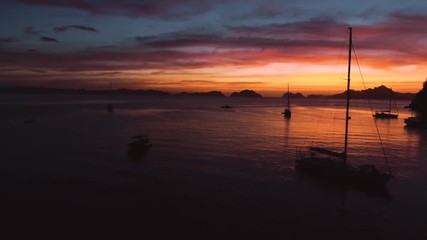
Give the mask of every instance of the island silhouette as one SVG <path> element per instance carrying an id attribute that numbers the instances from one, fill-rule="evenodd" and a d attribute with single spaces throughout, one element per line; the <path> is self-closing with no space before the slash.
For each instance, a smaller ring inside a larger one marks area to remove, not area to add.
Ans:
<path id="1" fill-rule="evenodd" d="M 307 98 L 304 95 L 298 92 L 296 93 L 288 92 L 290 93 L 287 92 L 283 94 L 282 97 L 282 98 L 286 98 L 288 97 L 288 93 L 289 95 L 289 97 L 294 99 Z"/>
<path id="2" fill-rule="evenodd" d="M 225 97 L 225 96 L 222 92 L 218 91 L 211 91 L 209 92 L 183 92 L 176 94 L 176 96 L 191 97 Z"/>
<path id="3" fill-rule="evenodd" d="M 178 93 L 172 93 L 160 90 L 150 89 L 146 90 L 140 89 L 137 90 L 129 89 L 94 90 L 65 88 L 66 89 L 56 88 L 32 87 L 0 87 L 0 94 L 90 94 L 133 95 L 156 96 L 166 96 L 189 97 L 226 97 L 226 95 L 220 91 L 198 92 L 188 92 L 186 91 Z M 349 90 L 353 99 L 382 99 L 409 100 L 413 99 L 416 95 L 413 93 L 402 93 L 396 92 L 382 85 L 381 86 L 360 91 L 354 90 Z M 312 94 L 305 96 L 300 93 L 289 93 L 291 98 L 309 98 L 313 99 L 318 98 L 346 98 L 346 90 L 345 92 L 330 95 Z M 233 92 L 230 97 L 262 98 L 263 96 L 253 90 L 246 89 L 239 92 Z M 419 109 L 418 105 L 423 105 L 416 102 L 423 102 L 420 100 L 415 100 L 414 106 L 414 110 Z M 287 97 L 287 91 L 281 97 Z"/>
<path id="4" fill-rule="evenodd" d="M 247 90 L 243 90 L 239 92 L 234 92 L 229 96 L 232 97 L 245 97 L 258 98 L 263 97 L 262 95 L 255 92 L 256 91 L 245 89 Z"/>
<path id="5" fill-rule="evenodd" d="M 383 85 L 380 86 L 366 89 L 367 90 L 354 90 L 350 89 L 350 94 L 352 99 L 389 99 L 391 98 L 395 100 L 409 100 L 411 99 L 416 95 L 412 93 L 402 93 L 396 92 L 389 88 Z M 315 94 L 309 95 L 306 97 L 311 98 L 326 98 L 345 99 L 347 96 L 347 91 L 345 91 L 337 94 L 327 95 Z"/>

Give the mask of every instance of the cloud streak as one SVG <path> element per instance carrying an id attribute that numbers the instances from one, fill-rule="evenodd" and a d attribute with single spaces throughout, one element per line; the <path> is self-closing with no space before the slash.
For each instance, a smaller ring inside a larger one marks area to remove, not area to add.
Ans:
<path id="1" fill-rule="evenodd" d="M 262 24 L 230 24 L 222 26 L 221 31 L 196 31 L 189 28 L 172 32 L 134 36 L 129 40 L 128 35 L 115 46 L 101 47 L 95 45 L 80 51 L 69 51 L 57 52 L 40 49 L 36 51 L 21 51 L 5 47 L 13 44 L 17 39 L 11 38 L 0 38 L 0 64 L 6 67 L 0 76 L 11 78 L 40 73 L 37 78 L 67 78 L 71 75 L 89 79 L 107 77 L 121 78 L 132 77 L 129 81 L 139 79 L 148 80 L 200 85 L 219 84 L 240 85 L 263 85 L 264 81 L 258 81 L 254 76 L 268 76 L 275 72 L 283 75 L 288 71 L 295 71 L 295 69 L 270 69 L 262 68 L 276 62 L 283 66 L 289 63 L 310 65 L 336 65 L 345 53 L 347 41 L 346 37 L 347 23 L 326 16 L 296 21 L 266 22 Z M 354 42 L 359 54 L 363 57 L 363 63 L 373 69 L 388 70 L 410 65 L 427 66 L 427 29 L 423 26 L 427 19 L 427 15 L 411 14 L 395 11 L 379 22 L 370 24 L 353 24 L 354 34 Z M 132 15 L 130 8 L 122 4 L 120 9 L 113 10 L 116 3 L 107 1 L 111 5 L 99 6 L 93 1 L 55 1 L 27 0 L 23 2 L 40 5 L 67 6 L 87 11 L 94 14 L 120 13 Z M 51 31 L 61 33 L 75 30 L 103 34 L 98 29 L 83 25 L 64 25 L 39 31 L 32 27 L 24 28 L 25 36 L 46 43 L 60 43 L 56 37 L 41 36 Z M 141 9 L 136 6 L 133 10 L 144 16 L 166 16 L 171 6 L 159 10 L 157 4 L 143 1 L 136 3 Z M 253 10 L 258 17 L 270 18 L 281 14 L 274 5 L 263 5 Z M 198 6 L 202 12 L 209 8 L 211 4 Z M 251 72 L 245 75 L 245 69 L 259 69 L 259 72 Z M 238 81 L 234 81 L 230 75 L 243 77 Z M 61 46 L 67 44 L 67 39 L 61 39 Z M 13 71 L 9 69 L 29 69 L 26 71 Z M 215 78 L 225 81 L 210 80 Z M 248 77 L 247 82 L 242 79 Z M 171 5 L 178 6 L 170 1 Z M 193 2 L 187 0 L 183 3 Z"/>
<path id="2" fill-rule="evenodd" d="M 100 31 L 92 27 L 80 25 L 65 25 L 67 26 L 55 27 L 54 30 L 56 32 L 64 32 L 75 29 L 88 32 L 98 32 Z"/>
<path id="3" fill-rule="evenodd" d="M 24 33 L 28 35 L 32 35 L 39 36 L 42 34 L 42 31 L 35 30 L 34 27 L 28 26 L 30 27 L 26 27 L 24 30 Z"/>
<path id="4" fill-rule="evenodd" d="M 85 1 L 79 0 L 75 1 L 67 0 L 17 0 L 20 2 L 33 5 L 68 8 L 76 9 L 96 15 L 123 15 L 135 17 L 151 17 L 169 19 L 187 18 L 190 16 L 201 14 L 209 10 L 215 1 L 183 0 L 178 1 L 174 0 L 164 0 L 160 1 L 142 0 L 137 1 L 131 0 L 124 0 L 120 1 L 112 0 L 91 0 Z"/>
<path id="5" fill-rule="evenodd" d="M 275 62 L 327 63 L 336 61 L 346 47 L 346 25 L 329 20 L 314 20 L 303 22 L 265 25 L 257 27 L 242 26 L 238 27 L 229 27 L 229 33 L 220 35 L 180 32 L 148 37 L 135 37 L 135 46 L 107 48 L 96 48 L 83 51 L 59 54 L 45 54 L 40 52 L 18 53 L 11 51 L 2 53 L 2 56 L 9 56 L 2 59 L 3 64 L 19 64 L 31 67 L 41 67 L 50 68 L 61 71 L 79 71 L 102 70 L 122 71 L 127 70 L 147 69 L 161 71 L 167 69 L 199 69 L 222 66 L 260 66 Z M 427 21 L 427 16 L 407 16 L 393 15 L 394 25 L 389 25 L 382 23 L 369 26 L 354 26 L 355 34 L 355 43 L 358 50 L 364 52 L 364 61 L 374 67 L 394 67 L 407 64 L 411 62 L 423 63 L 427 62 L 427 42 L 419 41 L 420 37 L 427 38 L 427 31 L 417 25 Z M 40 40 L 44 42 L 59 43 L 56 38 L 41 36 Z M 411 45 L 402 45 L 401 42 L 410 40 Z M 412 28 L 404 27 L 409 23 Z M 11 40 L 3 39 L 5 43 Z"/>
<path id="6" fill-rule="evenodd" d="M 58 42 L 60 41 L 55 38 L 51 37 L 47 37 L 43 36 L 45 37 L 40 37 L 40 41 L 45 42 L 56 43 L 60 43 Z"/>
<path id="7" fill-rule="evenodd" d="M 4 43 L 2 44 L 4 44 L 7 43 L 5 44 L 9 43 L 13 43 L 18 41 L 18 39 L 13 37 L 2 37 L 4 38 L 0 38 L 0 44 Z"/>

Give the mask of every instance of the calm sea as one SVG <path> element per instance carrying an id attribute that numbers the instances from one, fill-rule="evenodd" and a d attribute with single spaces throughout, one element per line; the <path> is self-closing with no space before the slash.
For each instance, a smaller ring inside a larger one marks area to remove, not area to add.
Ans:
<path id="1" fill-rule="evenodd" d="M 7 202 L 19 208 L 18 204 L 36 202 L 41 199 L 75 205 L 107 208 L 127 202 L 137 206 L 137 197 L 119 189 L 128 189 L 132 192 L 144 191 L 146 178 L 153 183 L 147 194 L 159 194 L 166 203 L 168 198 L 193 201 L 215 211 L 217 204 L 226 218 L 247 219 L 252 225 L 266 227 L 259 222 L 276 223 L 281 229 L 265 228 L 272 235 L 285 236 L 282 224 L 311 229 L 311 233 L 302 233 L 308 238 L 317 234 L 329 234 L 346 239 L 427 239 L 427 131 L 406 128 L 403 119 L 411 115 L 405 107 L 410 101 L 396 101 L 399 119 L 373 120 L 368 100 L 352 100 L 349 143 L 349 162 L 353 164 L 373 163 L 386 172 L 389 168 L 395 177 L 389 182 L 387 197 L 346 189 L 340 189 L 297 174 L 293 168 L 297 150 L 312 145 L 343 151 L 345 102 L 341 100 L 313 99 L 292 100 L 292 119 L 286 120 L 282 116 L 285 100 L 278 98 L 246 99 L 238 98 L 198 98 L 115 96 L 114 101 L 115 113 L 107 113 L 105 96 L 65 95 L 0 95 L 0 123 L 2 154 L 1 168 L 3 193 Z M 147 134 L 154 146 L 142 161 L 133 161 L 127 158 L 127 147 L 132 135 Z M 84 185 L 89 185 L 104 192 L 114 192 L 114 201 L 94 195 Z M 388 101 L 375 100 L 370 103 L 374 111 L 388 109 Z M 177 215 L 185 218 L 189 205 Z M 231 109 L 220 108 L 225 104 L 231 105 Z M 157 181 L 161 187 L 155 189 Z M 179 206 L 173 206 L 176 213 Z M 256 233 L 263 234 L 263 228 Z M 189 213 L 192 217 L 200 215 Z"/>

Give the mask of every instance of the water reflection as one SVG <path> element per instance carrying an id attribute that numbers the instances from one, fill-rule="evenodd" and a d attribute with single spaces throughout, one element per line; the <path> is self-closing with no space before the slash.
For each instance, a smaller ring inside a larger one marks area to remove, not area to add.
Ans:
<path id="1" fill-rule="evenodd" d="M 344 198 L 348 193 L 355 192 L 366 196 L 370 198 L 379 198 L 391 201 L 393 197 L 388 188 L 376 189 L 369 189 L 363 188 L 365 189 L 358 188 L 354 186 L 344 184 L 340 182 L 325 181 L 321 181 L 317 178 L 312 177 L 302 173 L 298 173 L 294 176 L 296 176 L 296 181 L 300 184 L 309 184 L 313 186 L 313 187 L 317 187 L 322 189 L 326 191 L 332 192 L 339 196 Z"/>
<path id="2" fill-rule="evenodd" d="M 407 148 L 414 153 L 408 156 L 408 161 L 414 161 L 414 169 L 413 174 L 410 178 L 421 178 L 427 180 L 427 141 L 427 133 L 426 129 L 413 128 L 405 126 L 404 129 L 408 137 L 408 141 Z"/>
<path id="3" fill-rule="evenodd" d="M 290 153 L 291 149 L 289 148 L 290 144 L 290 140 L 291 128 L 291 119 L 289 118 L 284 118 L 284 137 L 284 144 L 285 152 L 287 153 L 287 157 L 290 157 Z"/>
<path id="4" fill-rule="evenodd" d="M 418 130 L 414 131 L 406 128 L 402 119 L 374 119 L 370 111 L 369 105 L 364 105 L 359 102 L 356 110 L 351 111 L 350 129 L 349 136 L 349 161 L 352 165 L 369 164 L 375 164 L 381 169 L 385 171 L 390 168 L 395 178 L 390 182 L 412 179 L 426 179 L 427 170 L 425 158 L 427 149 L 426 138 L 426 134 Z M 283 127 L 285 136 L 284 141 L 288 148 L 295 148 L 307 146 L 326 147 L 341 153 L 343 149 L 344 128 L 343 109 L 331 107 L 323 108 L 321 107 L 297 106 L 293 108 L 305 113 L 296 116 L 291 126 L 285 121 Z M 337 192 L 356 191 L 360 192 L 360 189 L 349 189 L 348 187 L 333 183 L 327 183 L 319 185 L 323 188 L 330 189 Z M 366 195 L 390 200 L 393 198 L 388 188 L 383 191 L 363 191 Z M 312 183 L 318 186 L 317 179 L 303 178 L 297 175 L 299 182 L 303 181 Z M 390 187 L 395 191 L 393 182 Z M 384 145 L 384 150 L 380 147 Z M 290 160 L 290 164 L 295 163 Z"/>

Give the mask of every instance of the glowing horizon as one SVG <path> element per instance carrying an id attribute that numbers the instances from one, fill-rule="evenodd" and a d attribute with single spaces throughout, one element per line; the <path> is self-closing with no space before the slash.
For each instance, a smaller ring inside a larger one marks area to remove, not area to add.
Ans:
<path id="1" fill-rule="evenodd" d="M 347 66 L 347 26 L 352 26 L 355 46 L 364 82 L 361 81 L 357 59 L 353 57 L 352 76 L 352 89 L 358 90 L 384 85 L 398 92 L 419 92 L 426 77 L 427 55 L 427 30 L 423 27 L 427 19 L 427 14 L 418 10 L 427 8 L 427 4 L 412 0 L 374 10 L 371 1 L 363 1 L 357 5 L 330 0 L 321 6 L 284 1 L 252 1 L 241 8 L 243 2 L 225 1 L 218 3 L 209 0 L 199 1 L 187 0 L 178 2 L 167 0 L 162 1 L 163 7 L 149 1 L 123 1 L 119 3 L 108 0 L 86 1 L 84 5 L 69 1 L 20 0 L 7 2 L 1 10 L 4 30 L 0 35 L 0 86 L 29 86 L 107 89 L 111 81 L 116 88 L 153 89 L 175 92 L 187 91 L 202 92 L 217 90 L 226 93 L 251 89 L 265 96 L 281 96 L 289 83 L 293 92 L 299 92 L 305 95 L 338 93 L 344 91 Z"/>

